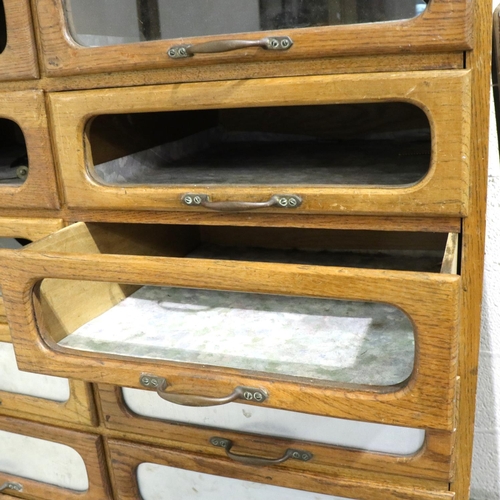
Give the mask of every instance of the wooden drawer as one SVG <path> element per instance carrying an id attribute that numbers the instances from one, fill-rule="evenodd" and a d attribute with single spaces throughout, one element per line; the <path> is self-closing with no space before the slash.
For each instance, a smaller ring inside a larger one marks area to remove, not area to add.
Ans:
<path id="1" fill-rule="evenodd" d="M 453 269 L 457 237 L 442 234 L 315 231 L 300 229 L 78 223 L 18 251 L 0 250 L 0 270 L 9 276 L 2 283 L 5 304 L 20 369 L 128 387 L 159 389 L 169 386 L 169 397 L 218 398 L 228 396 L 271 407 L 321 415 L 449 431 L 454 429 L 457 340 L 459 318 L 460 278 Z M 370 372 L 359 375 L 355 368 L 364 368 L 370 359 L 375 360 Z M 337 362 L 337 341 L 348 348 Z M 167 326 L 172 339 L 165 344 L 164 321 L 174 321 Z M 326 350 L 335 354 L 324 363 L 318 360 Z M 201 337 L 197 328 L 210 325 Z M 205 318 L 190 313 L 208 311 Z M 290 250 L 307 247 L 311 252 Z M 357 356 L 367 349 L 367 358 Z M 352 366 L 354 372 L 338 369 Z M 160 325 L 160 333 L 154 329 L 155 322 Z M 396 265 L 396 253 L 403 259 Z M 394 365 L 396 372 L 385 370 Z M 392 353 L 390 360 L 381 356 Z M 291 349 L 281 349 L 288 342 Z"/>
<path id="2" fill-rule="evenodd" d="M 0 145 L 1 166 L 0 171 L 0 209 L 7 208 L 25 209 L 30 208 L 54 209 L 59 207 L 58 192 L 56 182 L 43 91 L 21 91 L 19 92 L 0 92 L 0 129 L 2 133 L 2 141 Z"/>
<path id="3" fill-rule="evenodd" d="M 125 433 L 132 439 L 156 443 L 160 440 L 169 447 L 207 455 L 224 456 L 226 450 L 212 443 L 224 439 L 232 442 L 231 452 L 247 457 L 276 457 L 284 455 L 289 449 L 302 450 L 312 457 L 306 461 L 290 460 L 287 466 L 301 472 L 326 473 L 333 467 L 350 467 L 381 473 L 388 473 L 446 481 L 451 480 L 453 473 L 454 433 L 344 420 L 234 403 L 218 407 L 194 408 L 177 405 L 164 400 L 152 392 L 99 384 L 98 391 L 104 426 Z"/>
<path id="4" fill-rule="evenodd" d="M 353 470 L 335 470 L 331 475 L 309 474 L 296 474 L 286 468 L 285 464 L 274 466 L 241 465 L 226 459 L 214 458 L 114 440 L 108 441 L 116 490 L 120 500 L 171 500 L 181 497 L 187 499 L 196 498 L 201 491 L 201 497 L 209 492 L 215 498 L 225 498 L 230 494 L 243 500 L 253 500 L 257 498 L 264 500 L 428 500 L 452 500 L 456 494 L 447 490 L 447 483 L 430 483 L 427 490 L 422 483 L 401 480 L 396 476 L 391 479 L 381 473 L 376 476 L 361 476 Z"/>
<path id="5" fill-rule="evenodd" d="M 85 425 L 95 425 L 95 417 L 93 397 L 90 386 L 83 382 L 18 371 L 14 351 L 8 339 L 0 331 L 0 414 L 15 417 L 22 417 L 50 423 L 61 424 L 75 423 Z"/>
<path id="6" fill-rule="evenodd" d="M 102 440 L 99 436 L 76 432 L 6 417 L 0 417 L 0 440 L 2 444 L 0 458 L 0 486 L 7 482 L 14 483 L 12 487 L 5 489 L 3 493 L 11 493 L 24 498 L 43 500 L 52 500 L 56 498 L 102 500 L 111 498 Z"/>
<path id="7" fill-rule="evenodd" d="M 12 248 L 16 246 L 16 242 L 12 239 L 16 238 L 34 241 L 38 240 L 64 227 L 64 222 L 60 219 L 43 219 L 21 218 L 8 218 L 2 217 L 0 220 L 0 248 Z M 10 341 L 10 332 L 8 328 L 4 309 L 2 293 L 0 288 L 0 341 Z"/>
<path id="8" fill-rule="evenodd" d="M 244 2 L 225 4 L 219 1 L 200 6 L 197 12 L 181 3 L 159 2 L 157 15 L 151 4 L 139 3 L 139 14 L 125 9 L 117 11 L 104 4 L 65 1 L 40 0 L 35 4 L 41 35 L 44 71 L 49 75 L 62 75 L 116 71 L 171 68 L 227 63 L 261 62 L 265 63 L 329 57 L 339 55 L 450 51 L 471 48 L 471 2 L 467 0 L 432 0 L 422 15 L 405 20 L 340 26 L 331 24 L 380 20 L 380 14 L 392 19 L 415 16 L 417 3 L 425 9 L 424 2 L 403 1 L 392 4 L 392 10 L 407 10 L 398 14 L 389 12 L 391 8 L 381 9 L 381 2 L 375 7 L 368 4 L 358 9 L 373 9 L 375 12 L 354 12 L 349 2 L 316 2 L 314 12 L 279 12 L 282 8 L 275 2 Z M 168 57 L 180 44 L 192 46 L 200 43 L 232 40 L 255 41 L 268 37 L 289 37 L 283 45 L 279 39 L 277 47 L 285 50 L 265 50 L 259 47 L 245 46 L 243 50 L 228 52 L 207 53 L 185 58 Z M 239 16 L 227 16 L 228 9 L 233 13 L 240 12 Z M 311 26 L 304 28 L 292 29 L 295 26 Z M 157 40 L 146 43 L 139 42 L 150 39 Z"/>
<path id="9" fill-rule="evenodd" d="M 35 43 L 32 26 L 31 10 L 29 0 L 3 0 L 0 4 L 0 81 L 15 80 L 34 79 L 39 77 Z"/>
<path id="10" fill-rule="evenodd" d="M 429 72 L 329 76 L 221 82 L 60 93 L 50 95 L 58 160 L 65 198 L 70 208 L 196 211 L 237 211 L 253 209 L 287 215 L 317 213 L 384 214 L 437 216 L 466 215 L 469 186 L 469 73 L 465 71 Z"/>

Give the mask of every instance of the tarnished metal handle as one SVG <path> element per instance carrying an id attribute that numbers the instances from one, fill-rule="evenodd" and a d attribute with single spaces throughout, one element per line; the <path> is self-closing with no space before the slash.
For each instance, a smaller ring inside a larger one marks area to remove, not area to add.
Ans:
<path id="1" fill-rule="evenodd" d="M 225 202 L 212 202 L 208 195 L 200 194 L 186 194 L 182 196 L 182 201 L 185 205 L 192 206 L 201 206 L 210 209 L 220 211 L 244 211 L 270 207 L 285 208 L 298 208 L 302 203 L 302 199 L 296 195 L 273 195 L 269 200 L 262 202 L 227 201 Z"/>
<path id="2" fill-rule="evenodd" d="M 19 483 L 15 482 L 7 482 L 1 485 L 0 486 L 0 492 L 6 490 L 11 490 L 20 492 L 23 490 L 23 486 Z"/>
<path id="3" fill-rule="evenodd" d="M 236 40 L 232 39 L 226 40 L 219 40 L 196 44 L 184 44 L 170 47 L 167 53 L 170 58 L 177 59 L 192 57 L 196 54 L 209 53 L 216 53 L 225 52 L 254 47 L 259 47 L 266 50 L 281 51 L 290 49 L 293 44 L 292 38 L 286 36 L 281 37 L 268 37 L 257 40 Z"/>
<path id="4" fill-rule="evenodd" d="M 242 455 L 236 454 L 230 451 L 234 443 L 231 440 L 218 437 L 212 437 L 209 442 L 214 446 L 215 446 L 224 448 L 227 456 L 231 459 L 247 465 L 273 465 L 282 463 L 290 459 L 294 459 L 302 461 L 308 461 L 314 457 L 310 452 L 294 449 L 287 449 L 284 455 L 275 459 L 271 459 L 259 457 Z"/>
<path id="5" fill-rule="evenodd" d="M 250 402 L 261 403 L 267 399 L 267 392 L 262 389 L 258 389 L 239 386 L 228 396 L 218 398 L 214 398 L 202 395 L 191 395 L 166 392 L 168 384 L 166 378 L 146 374 L 142 374 L 140 378 L 140 382 L 143 387 L 155 389 L 160 397 L 165 400 L 178 405 L 200 407 L 223 405 L 234 401 L 238 399 L 242 399 Z"/>

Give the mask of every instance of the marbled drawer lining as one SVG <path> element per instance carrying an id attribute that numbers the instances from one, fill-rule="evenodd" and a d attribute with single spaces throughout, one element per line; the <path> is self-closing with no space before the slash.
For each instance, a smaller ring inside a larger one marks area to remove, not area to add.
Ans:
<path id="1" fill-rule="evenodd" d="M 356 384 L 391 385 L 403 381 L 411 374 L 414 362 L 414 335 L 410 319 L 398 309 L 382 304 L 191 289 L 144 286 L 119 304 L 80 328 L 60 342 L 61 346 L 75 349 L 143 358 L 193 363 Z"/>

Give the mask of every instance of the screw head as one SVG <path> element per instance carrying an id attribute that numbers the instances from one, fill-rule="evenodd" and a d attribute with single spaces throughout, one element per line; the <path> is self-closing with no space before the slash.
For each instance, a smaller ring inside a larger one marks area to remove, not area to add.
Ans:
<path id="1" fill-rule="evenodd" d="M 297 200 L 294 198 L 290 198 L 288 201 L 289 206 L 293 207 L 297 206 Z"/>
<path id="2" fill-rule="evenodd" d="M 311 456 L 308 454 L 303 454 L 302 456 L 302 460 L 306 461 L 310 460 Z"/>
<path id="3" fill-rule="evenodd" d="M 285 38 L 286 39 L 281 40 L 281 46 L 286 49 L 287 48 L 290 46 L 290 42 L 289 40 Z"/>
<path id="4" fill-rule="evenodd" d="M 198 205 L 201 204 L 202 200 L 200 196 L 195 196 L 193 199 L 194 204 Z"/>
<path id="5" fill-rule="evenodd" d="M 251 392 L 247 391 L 245 391 L 243 395 L 246 400 L 252 400 L 254 396 L 253 395 Z"/>
<path id="6" fill-rule="evenodd" d="M 170 57 L 174 57 L 176 56 L 176 52 L 175 49 L 172 48 L 168 50 L 168 54 Z"/>
<path id="7" fill-rule="evenodd" d="M 193 200 L 191 196 L 185 196 L 184 199 L 184 203 L 188 205 L 191 205 L 193 202 Z"/>
<path id="8" fill-rule="evenodd" d="M 296 451 L 292 453 L 292 457 L 298 459 L 300 459 L 300 453 Z"/>
<path id="9" fill-rule="evenodd" d="M 187 52 L 185 48 L 183 47 L 182 46 L 179 50 L 179 54 L 182 56 L 186 56 L 187 54 Z"/>
<path id="10" fill-rule="evenodd" d="M 263 400 L 263 396 L 262 393 L 258 392 L 256 392 L 253 394 L 253 398 L 255 401 L 259 401 L 259 402 Z"/>
<path id="11" fill-rule="evenodd" d="M 150 378 L 146 376 L 142 376 L 140 380 L 142 384 L 148 386 L 150 383 Z"/>
<path id="12" fill-rule="evenodd" d="M 270 42 L 270 46 L 273 48 L 277 48 L 279 45 L 279 43 L 276 39 L 272 39 Z"/>
<path id="13" fill-rule="evenodd" d="M 284 197 L 279 199 L 279 203 L 282 207 L 286 207 L 288 205 L 288 201 L 287 198 Z"/>

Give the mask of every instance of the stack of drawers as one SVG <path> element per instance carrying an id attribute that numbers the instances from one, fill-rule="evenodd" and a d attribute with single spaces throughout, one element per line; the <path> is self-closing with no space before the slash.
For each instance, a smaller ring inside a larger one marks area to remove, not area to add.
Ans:
<path id="1" fill-rule="evenodd" d="M 468 500 L 481 293 L 488 105 L 489 7 L 484 0 L 380 1 L 369 5 L 353 0 L 203 2 L 143 0 L 124 3 L 60 0 L 3 0 L 4 26 L 0 96 L 1 155 L 0 194 L 0 330 L 0 496 L 46 500 L 60 498 L 151 500 L 210 498 L 325 500 Z"/>

